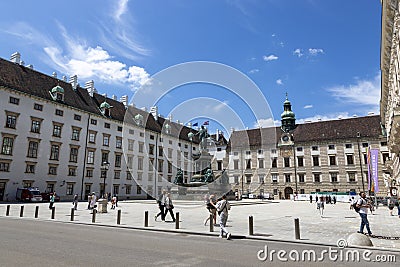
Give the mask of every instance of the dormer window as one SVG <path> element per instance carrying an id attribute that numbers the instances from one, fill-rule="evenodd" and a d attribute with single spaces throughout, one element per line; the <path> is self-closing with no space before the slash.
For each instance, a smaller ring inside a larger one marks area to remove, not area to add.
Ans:
<path id="1" fill-rule="evenodd" d="M 57 85 L 58 86 L 53 87 L 50 92 L 52 99 L 59 102 L 64 102 L 64 90 L 61 86 Z"/>
<path id="2" fill-rule="evenodd" d="M 134 116 L 134 122 L 137 124 L 135 125 L 142 126 L 143 126 L 143 116 L 140 114 L 136 114 L 138 115 Z"/>
<path id="3" fill-rule="evenodd" d="M 105 101 L 100 105 L 100 110 L 103 115 L 107 117 L 111 117 L 110 110 L 113 107 Z"/>
<path id="4" fill-rule="evenodd" d="M 166 134 L 170 134 L 171 132 L 171 127 L 168 123 L 164 125 L 164 133 Z"/>

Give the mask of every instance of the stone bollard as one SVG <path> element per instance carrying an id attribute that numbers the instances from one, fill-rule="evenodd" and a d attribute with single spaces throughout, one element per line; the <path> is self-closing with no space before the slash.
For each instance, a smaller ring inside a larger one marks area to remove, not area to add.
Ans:
<path id="1" fill-rule="evenodd" d="M 70 221 L 74 221 L 74 208 L 71 208 L 70 219 Z"/>
<path id="2" fill-rule="evenodd" d="M 298 240 L 300 239 L 300 229 L 299 222 L 299 218 L 295 218 L 294 220 L 295 228 L 295 239 Z"/>
<path id="3" fill-rule="evenodd" d="M 39 206 L 36 206 L 35 209 L 35 218 L 38 218 L 39 212 Z"/>
<path id="4" fill-rule="evenodd" d="M 20 209 L 20 217 L 23 217 L 24 210 L 24 206 L 21 206 Z"/>
<path id="5" fill-rule="evenodd" d="M 176 212 L 175 221 L 175 229 L 179 229 L 179 220 L 180 220 L 179 216 L 179 212 Z"/>
<path id="6" fill-rule="evenodd" d="M 95 223 L 96 219 L 96 215 L 97 211 L 96 209 L 93 209 L 92 216 L 92 223 Z"/>
<path id="7" fill-rule="evenodd" d="M 6 212 L 6 216 L 9 216 L 10 212 L 10 205 L 7 205 Z"/>
<path id="8" fill-rule="evenodd" d="M 210 220 L 209 218 L 210 222 L 210 232 L 214 232 L 214 225 L 213 216 L 214 218 L 213 214 L 210 214 Z"/>
<path id="9" fill-rule="evenodd" d="M 370 238 L 367 236 L 363 234 L 359 233 L 353 233 L 347 238 L 347 242 L 346 244 L 345 240 L 341 240 L 342 247 L 353 246 L 373 246 L 373 244 Z M 339 244 L 339 240 L 337 246 L 341 247 Z"/>
<path id="10" fill-rule="evenodd" d="M 55 207 L 52 207 L 51 212 L 51 219 L 55 219 Z"/>
<path id="11" fill-rule="evenodd" d="M 120 208 L 117 212 L 117 224 L 119 225 L 121 222 L 121 210 Z"/>
<path id="12" fill-rule="evenodd" d="M 249 216 L 249 235 L 254 235 L 253 226 L 253 216 Z"/>
<path id="13" fill-rule="evenodd" d="M 145 211 L 144 223 L 144 227 L 148 227 L 148 211 Z"/>

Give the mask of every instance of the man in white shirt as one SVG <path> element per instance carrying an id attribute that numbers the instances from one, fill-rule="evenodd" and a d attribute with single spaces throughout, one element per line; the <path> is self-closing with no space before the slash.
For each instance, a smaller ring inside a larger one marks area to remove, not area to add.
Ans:
<path id="1" fill-rule="evenodd" d="M 219 214 L 220 218 L 219 225 L 220 223 L 220 236 L 218 237 L 222 238 L 224 234 L 225 233 L 228 240 L 231 238 L 231 233 L 227 231 L 226 227 L 226 223 L 228 218 L 228 210 L 230 210 L 230 205 L 226 198 L 226 195 L 223 195 L 221 200 L 217 202 L 217 210 Z"/>
<path id="2" fill-rule="evenodd" d="M 368 235 L 372 235 L 369 225 L 369 222 L 367 216 L 369 208 L 370 210 L 370 205 L 366 199 L 366 194 L 363 192 L 361 192 L 360 195 L 361 198 L 358 200 L 356 206 L 361 209 L 358 212 L 361 218 L 361 222 L 360 229 L 358 232 L 363 234 L 364 227 L 365 225 L 368 232 Z"/>

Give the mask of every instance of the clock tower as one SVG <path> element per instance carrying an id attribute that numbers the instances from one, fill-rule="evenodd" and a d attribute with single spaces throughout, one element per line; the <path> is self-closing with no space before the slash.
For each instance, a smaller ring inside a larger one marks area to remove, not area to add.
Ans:
<path id="1" fill-rule="evenodd" d="M 285 132 L 287 133 L 295 129 L 295 115 L 293 111 L 291 109 L 291 104 L 289 100 L 288 101 L 287 92 L 286 94 L 286 99 L 283 106 L 284 108 L 284 110 L 282 114 L 281 115 L 281 129 Z"/>

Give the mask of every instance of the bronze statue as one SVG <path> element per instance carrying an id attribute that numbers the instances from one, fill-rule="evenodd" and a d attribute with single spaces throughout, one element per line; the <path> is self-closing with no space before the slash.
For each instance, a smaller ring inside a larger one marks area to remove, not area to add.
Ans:
<path id="1" fill-rule="evenodd" d="M 178 170 L 174 180 L 174 184 L 183 184 L 183 172 L 180 167 L 179 169 L 178 167 Z"/>

